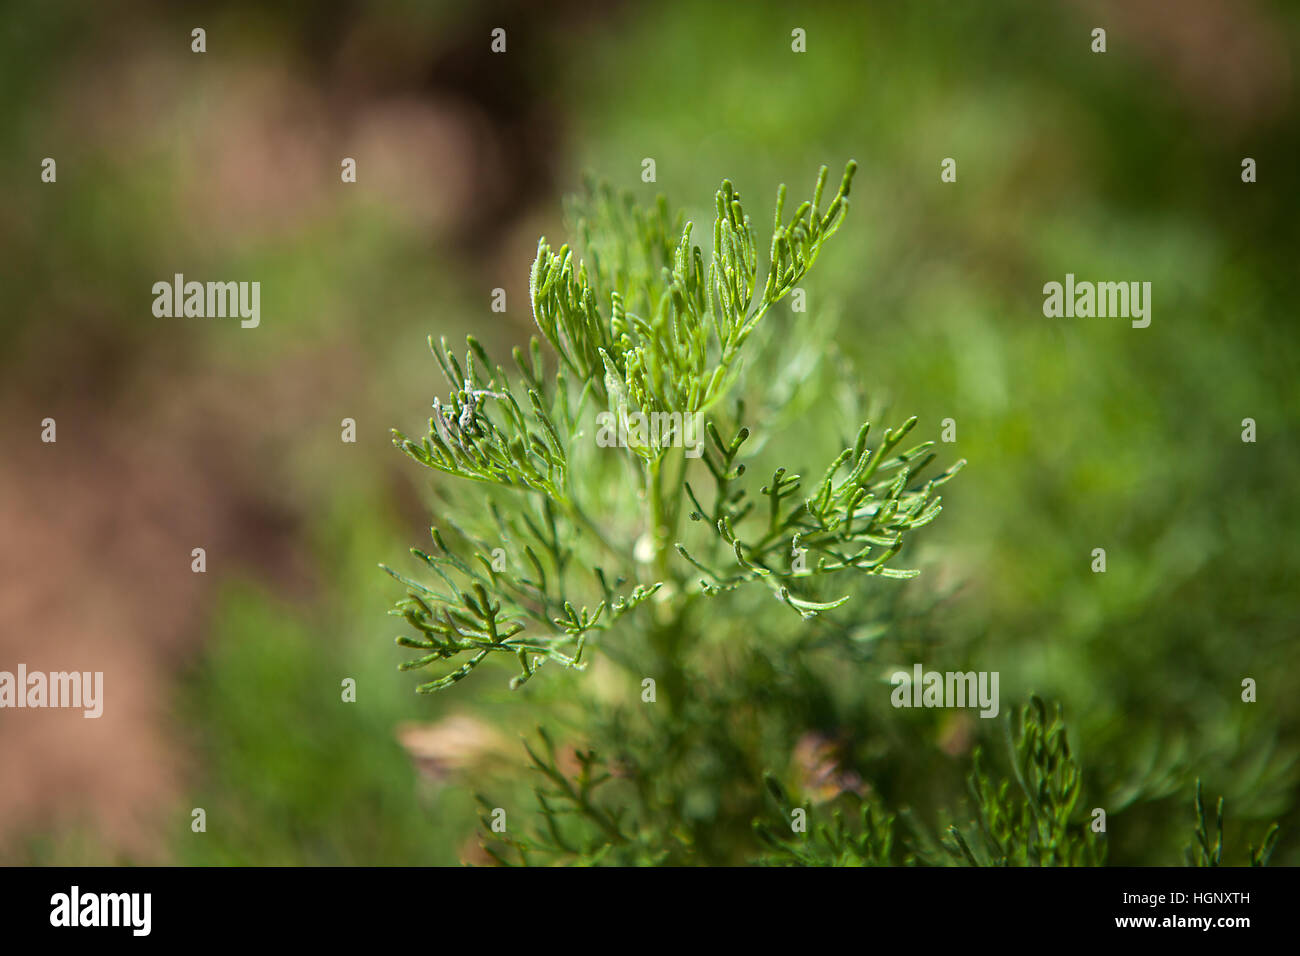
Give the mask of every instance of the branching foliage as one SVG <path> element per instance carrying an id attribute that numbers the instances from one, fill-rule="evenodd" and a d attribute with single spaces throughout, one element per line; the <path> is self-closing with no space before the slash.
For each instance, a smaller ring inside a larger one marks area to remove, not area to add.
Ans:
<path id="1" fill-rule="evenodd" d="M 1196 781 L 1194 803 L 1195 826 L 1192 844 L 1185 849 L 1185 858 L 1188 866 L 1199 867 L 1217 867 L 1223 865 L 1223 837 L 1224 801 L 1221 796 L 1217 802 L 1213 826 L 1209 822 L 1203 801 L 1201 779 Z M 1266 831 L 1259 846 L 1249 845 L 1247 851 L 1247 859 L 1251 867 L 1267 866 L 1280 834 L 1280 828 L 1275 822 Z"/>
<path id="2" fill-rule="evenodd" d="M 757 862 L 770 866 L 886 866 L 899 864 L 895 841 L 895 816 L 884 813 L 869 800 L 858 800 L 857 819 L 851 819 L 841 807 L 834 810 L 830 822 L 817 821 L 806 834 L 793 833 L 789 823 L 796 809 L 785 789 L 775 777 L 768 775 L 765 782 L 784 824 L 778 827 L 763 819 L 754 822 L 755 833 L 767 849 Z"/>
<path id="3" fill-rule="evenodd" d="M 500 865 L 570 864 L 583 866 L 602 865 L 655 865 L 681 861 L 680 842 L 673 834 L 661 834 L 643 827 L 629 814 L 626 803 L 603 798 L 615 775 L 605 760 L 590 749 L 573 750 L 571 763 L 577 766 L 569 770 L 562 766 L 556 746 L 546 730 L 538 727 L 540 746 L 524 741 L 532 772 L 541 780 L 533 789 L 540 821 L 519 837 L 494 829 L 491 815 L 496 808 L 491 800 L 480 794 L 477 799 L 484 812 L 481 818 L 486 838 L 483 849 Z"/>
<path id="4" fill-rule="evenodd" d="M 1008 749 L 1015 783 L 1005 779 L 995 786 L 983 770 L 978 750 L 975 755 L 973 771 L 967 779 L 977 820 L 969 827 L 950 826 L 943 846 L 954 861 L 974 866 L 1058 866 L 1101 865 L 1105 856 L 1105 842 L 1082 821 L 1075 819 L 1082 788 L 1081 771 L 1071 754 L 1059 707 L 1049 711 L 1042 700 L 1034 696 L 1019 714 L 1019 728 L 1015 731 L 1007 724 Z"/>
<path id="5" fill-rule="evenodd" d="M 824 807 L 809 799 L 795 800 L 775 774 L 762 777 L 769 805 L 751 824 L 756 840 L 750 863 L 769 866 L 875 866 L 908 865 L 988 866 L 1099 866 L 1106 860 L 1106 841 L 1081 811 L 1082 773 L 1070 751 L 1059 707 L 1050 707 L 1034 696 L 1016 718 L 1005 722 L 1010 775 L 995 779 L 976 752 L 968 782 L 973 822 L 949 826 L 939 840 L 912 814 L 887 811 L 876 796 L 844 792 Z M 591 750 L 574 750 L 571 762 L 578 768 L 566 775 L 550 737 L 542 733 L 543 751 L 527 748 L 534 769 L 546 782 L 535 791 L 543 823 L 531 836 L 516 838 L 493 833 L 485 816 L 486 849 L 501 863 L 557 862 L 574 864 L 678 862 L 691 847 L 671 815 L 626 795 L 601 803 L 595 793 L 617 775 Z M 1211 839 L 1198 788 L 1196 849 L 1188 849 L 1188 865 L 1219 865 L 1222 853 L 1221 801 L 1217 837 Z M 1278 836 L 1276 825 L 1268 831 L 1260 848 L 1250 847 L 1250 865 L 1265 865 Z M 617 773 L 633 794 L 639 790 L 634 772 L 624 769 Z"/>
<path id="6" fill-rule="evenodd" d="M 950 479 L 962 463 L 917 487 L 909 487 L 934 457 L 930 441 L 887 458 L 917 423 L 913 417 L 896 430 L 886 430 L 878 449 L 868 447 L 869 422 L 861 427 L 854 447 L 844 449 L 826 471 L 811 497 L 798 497 L 802 477 L 778 468 L 760 493 L 769 500 L 749 524 L 758 526 L 755 536 L 743 540 L 735 529 L 754 512 L 745 490 L 731 490 L 743 467 L 732 464 L 750 432 L 743 428 L 730 443 L 722 443 L 715 427 L 707 430 L 713 446 L 703 457 L 716 483 L 713 510 L 706 510 L 687 482 L 686 492 L 696 509 L 688 516 L 695 521 L 707 520 L 721 542 L 735 556 L 733 568 L 706 566 L 678 542 L 678 553 L 706 575 L 699 586 L 710 595 L 756 579 L 769 586 L 777 598 L 807 618 L 847 603 L 849 595 L 825 603 L 799 596 L 800 587 L 847 570 L 889 578 L 908 579 L 920 573 L 886 566 L 902 547 L 905 535 L 931 522 L 941 510 L 935 490 Z M 814 564 L 794 561 L 805 553 L 813 555 Z"/>
<path id="7" fill-rule="evenodd" d="M 554 251 L 543 237 L 531 272 L 530 291 L 536 325 L 555 362 L 549 373 L 539 339 L 516 351 L 509 375 L 472 336 L 462 363 L 445 341 L 429 344 L 451 392 L 435 400 L 426 436 L 417 441 L 395 430 L 394 443 L 419 464 L 483 487 L 493 522 L 472 530 L 460 524 L 466 515 L 452 510 L 445 529 L 432 528 L 433 550 L 413 552 L 430 574 L 423 582 L 388 570 L 409 589 L 393 611 L 413 629 L 397 643 L 421 652 L 403 667 L 438 670 L 418 690 L 436 692 L 458 682 L 493 655 L 511 655 L 519 667 L 511 686 L 523 685 L 546 661 L 581 669 L 587 642 L 648 601 L 714 595 L 757 581 L 806 619 L 840 606 L 850 594 L 821 599 L 822 582 L 843 573 L 902 579 L 917 573 L 888 567 L 909 534 L 932 520 L 941 510 L 937 490 L 957 469 L 922 482 L 932 442 L 899 451 L 914 418 L 870 446 L 867 423 L 803 498 L 801 478 L 783 466 L 760 491 L 767 507 L 751 510 L 741 457 L 750 429 L 742 425 L 725 444 L 719 435 L 716 410 L 739 383 L 748 343 L 768 312 L 803 280 L 846 216 L 855 164 L 850 161 L 830 201 L 824 166 L 811 196 L 787 216 L 785 186 L 778 190 L 764 277 L 760 278 L 758 237 L 733 184 L 725 180 L 716 195 L 711 254 L 692 242 L 694 225 L 670 213 L 665 201 L 646 211 L 606 189 L 594 191 L 576 220 L 587 258 L 567 244 Z M 681 423 L 611 448 L 592 448 L 598 411 L 623 424 L 664 416 L 677 424 L 702 417 L 711 447 L 694 463 Z M 706 518 L 714 538 L 697 554 L 679 534 L 679 517 L 686 511 L 697 522 Z M 706 511 L 693 490 L 689 472 L 702 467 L 714 482 L 713 508 Z M 681 608 L 655 610 L 659 626 Z"/>
<path id="8" fill-rule="evenodd" d="M 536 813 L 519 813 L 482 797 L 487 852 L 509 864 L 1097 865 L 1106 858 L 1106 837 L 1092 831 L 1061 715 L 1034 698 L 1007 729 L 1008 771 L 994 778 L 976 748 L 968 781 L 971 815 L 939 835 L 924 819 L 952 819 L 939 801 L 919 813 L 886 800 L 890 769 L 926 756 L 891 754 L 880 721 L 893 715 L 864 672 L 885 642 L 942 640 L 896 582 L 921 572 L 903 565 L 910 540 L 941 513 L 940 491 L 964 462 L 931 474 L 935 443 L 915 440 L 916 418 L 874 429 L 856 372 L 833 346 L 830 321 L 774 308 L 803 282 L 846 217 L 855 165 L 849 162 L 833 196 L 823 167 L 810 197 L 787 215 L 785 187 L 778 191 L 771 235 L 761 242 L 732 182 L 716 192 L 710 250 L 694 244 L 695 227 L 661 201 L 646 210 L 607 188 L 593 188 L 572 210 L 577 243 L 553 249 L 543 237 L 529 278 L 532 312 L 539 334 L 503 368 L 473 336 L 462 356 L 444 340 L 429 343 L 446 385 L 419 440 L 394 430 L 396 447 L 439 476 L 440 519 L 412 577 L 386 568 L 408 591 L 392 611 L 408 628 L 396 641 L 415 653 L 401 668 L 426 672 L 419 692 L 442 691 L 496 660 L 513 667 L 512 689 L 531 681 L 539 669 L 585 671 L 598 649 L 601 675 L 535 682 L 533 700 L 564 710 L 565 747 L 544 730 L 527 745 Z M 831 798 L 794 805 L 798 743 L 834 737 L 844 743 Z M 1212 832 L 1197 791 L 1197 831 L 1188 861 L 1216 866 L 1222 858 L 1221 812 Z M 1275 827 L 1250 854 L 1251 864 L 1265 864 L 1278 838 Z M 762 614 L 768 593 L 794 613 Z M 806 808 L 807 830 L 791 828 L 791 815 Z"/>

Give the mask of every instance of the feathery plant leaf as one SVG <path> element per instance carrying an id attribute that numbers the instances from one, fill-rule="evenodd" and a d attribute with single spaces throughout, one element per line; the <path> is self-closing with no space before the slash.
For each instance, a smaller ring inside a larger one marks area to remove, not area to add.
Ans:
<path id="1" fill-rule="evenodd" d="M 822 821 L 814 823 L 808 833 L 794 833 L 790 823 L 797 808 L 780 782 L 769 773 L 765 777 L 768 793 L 778 809 L 780 823 L 775 825 L 763 819 L 754 821 L 754 832 L 765 849 L 757 862 L 766 866 L 889 866 L 901 863 L 895 838 L 895 816 L 884 812 L 870 800 L 858 800 L 856 819 L 849 817 L 842 808 L 833 809 L 830 823 Z"/>
<path id="2" fill-rule="evenodd" d="M 1082 774 L 1072 755 L 1059 705 L 1050 710 L 1036 695 L 1020 710 L 1018 726 L 1013 726 L 1011 716 L 1005 725 L 1012 777 L 995 785 L 983 768 L 980 750 L 976 750 L 968 783 L 976 820 L 966 827 L 951 825 L 940 846 L 954 864 L 977 866 L 1096 866 L 1105 861 L 1106 843 L 1075 815 L 1082 792 Z"/>
<path id="3" fill-rule="evenodd" d="M 831 339 L 832 323 L 775 307 L 803 283 L 847 215 L 855 164 L 850 161 L 830 198 L 828 170 L 821 169 L 810 197 L 788 212 L 786 187 L 778 188 L 770 235 L 761 238 L 732 181 L 724 180 L 715 196 L 709 251 L 696 244 L 697 228 L 661 198 L 649 209 L 603 186 L 570 205 L 575 241 L 555 248 L 542 237 L 528 280 L 536 336 L 503 367 L 473 335 L 462 353 L 443 340 L 428 341 L 445 383 L 422 438 L 393 432 L 396 447 L 439 474 L 440 519 L 427 550 L 412 550 L 421 572 L 413 577 L 385 568 L 408 592 L 391 611 L 407 628 L 396 642 L 413 654 L 400 668 L 425 673 L 419 692 L 443 691 L 497 660 L 515 669 L 509 686 L 519 688 L 545 667 L 584 670 L 590 646 L 612 665 L 598 692 L 579 698 L 584 742 L 559 748 L 544 729 L 525 747 L 536 782 L 537 825 L 497 829 L 498 807 L 483 798 L 486 853 L 498 863 L 655 864 L 760 862 L 769 865 L 1099 865 L 1108 850 L 1082 806 L 1082 779 L 1059 712 L 1035 698 L 1006 724 L 1007 773 L 994 780 L 976 747 L 968 782 L 971 816 L 937 836 L 906 807 L 890 812 L 868 779 L 875 759 L 862 742 L 874 702 L 846 707 L 835 692 L 844 667 L 871 661 L 877 644 L 916 619 L 890 582 L 920 573 L 900 563 L 911 538 L 940 515 L 942 489 L 965 462 L 934 472 L 935 444 L 915 439 L 916 417 L 887 428 L 863 421 L 867 398 Z M 1216 866 L 1223 860 L 1223 802 L 1208 816 L 1197 783 L 1191 865 Z M 810 776 L 798 746 L 827 732 L 844 735 L 844 775 Z M 761 774 L 773 753 L 801 771 L 801 781 L 831 805 L 796 807 L 776 776 Z M 1266 865 L 1279 838 L 1275 824 L 1248 853 L 1250 865 Z M 792 614 L 762 615 L 752 597 L 765 591 Z M 789 459 L 814 439 L 830 445 L 812 462 Z"/>
<path id="4" fill-rule="evenodd" d="M 855 164 L 850 162 L 828 202 L 826 167 L 818 175 L 812 196 L 786 215 L 786 187 L 778 190 L 764 278 L 760 282 L 758 236 L 733 184 L 724 180 L 716 195 L 710 256 L 693 242 L 694 225 L 671 213 L 664 199 L 647 211 L 606 188 L 593 189 L 575 219 L 585 258 L 573 247 L 540 240 L 529 283 L 534 322 L 555 360 L 550 374 L 538 338 L 514 354 L 515 375 L 494 363 L 480 341 L 469 336 L 463 362 L 445 340 L 428 343 L 450 391 L 434 399 L 426 435 L 418 441 L 395 429 L 394 444 L 421 465 L 482 489 L 493 509 L 491 534 L 459 527 L 470 516 L 451 510 L 448 532 L 431 528 L 434 549 L 414 552 L 436 583 L 422 583 L 386 569 L 409 589 L 393 610 L 416 634 L 399 637 L 398 644 L 423 652 L 402 667 L 439 669 L 419 690 L 432 693 L 457 683 L 494 655 L 509 654 L 517 663 L 516 688 L 548 661 L 580 669 L 586 644 L 652 598 L 689 600 L 690 576 L 705 571 L 696 594 L 715 594 L 759 579 L 781 601 L 806 619 L 842 606 L 849 597 L 818 594 L 813 581 L 844 571 L 899 579 L 916 573 L 887 567 L 906 534 L 930 522 L 940 510 L 936 490 L 957 468 L 922 483 L 917 476 L 930 460 L 929 443 L 898 452 L 915 418 L 868 448 L 864 424 L 855 447 L 844 451 L 808 497 L 800 497 L 801 479 L 781 468 L 767 488 L 766 523 L 741 538 L 738 527 L 759 522 L 738 483 L 746 467 L 737 460 L 751 430 L 741 425 L 725 444 L 710 413 L 732 393 L 742 372 L 745 347 L 769 310 L 803 280 L 846 217 Z M 695 557 L 678 538 L 679 515 L 692 506 L 691 518 L 709 518 L 722 553 Z M 688 479 L 701 466 L 714 480 L 713 510 L 705 512 Z M 790 568 L 780 559 L 803 548 L 812 556 L 811 566 Z M 691 440 L 692 423 L 703 421 L 712 449 Z M 593 490 L 592 471 L 609 480 Z"/>
<path id="5" fill-rule="evenodd" d="M 1223 865 L 1223 848 L 1224 799 L 1220 797 L 1217 802 L 1212 824 L 1206 812 L 1202 791 L 1202 782 L 1198 777 L 1196 781 L 1193 805 L 1195 823 L 1193 842 L 1185 850 L 1186 865 L 1194 867 L 1218 867 Z M 1247 851 L 1247 860 L 1251 867 L 1267 866 L 1280 834 L 1280 827 L 1274 822 L 1266 831 L 1259 846 L 1249 845 Z"/>

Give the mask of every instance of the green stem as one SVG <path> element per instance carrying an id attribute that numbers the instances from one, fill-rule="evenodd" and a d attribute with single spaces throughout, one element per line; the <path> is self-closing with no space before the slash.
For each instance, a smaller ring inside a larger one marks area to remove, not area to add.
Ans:
<path id="1" fill-rule="evenodd" d="M 667 552 L 669 531 L 662 486 L 662 469 L 663 457 L 657 457 L 650 462 L 647 469 L 647 497 L 649 504 L 649 530 L 653 547 L 652 569 L 655 579 L 667 583 Z"/>

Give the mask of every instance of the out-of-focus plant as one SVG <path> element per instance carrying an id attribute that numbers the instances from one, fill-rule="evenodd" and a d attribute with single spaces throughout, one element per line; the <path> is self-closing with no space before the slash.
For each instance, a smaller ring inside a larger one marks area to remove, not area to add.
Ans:
<path id="1" fill-rule="evenodd" d="M 1223 865 L 1223 837 L 1224 799 L 1220 797 L 1216 805 L 1213 826 L 1209 822 L 1205 810 L 1202 793 L 1202 783 L 1198 778 L 1196 785 L 1194 804 L 1195 825 L 1193 841 L 1185 850 L 1185 858 L 1188 866 L 1201 867 L 1217 867 Z M 1247 848 L 1246 859 L 1251 867 L 1267 866 L 1281 832 L 1277 824 L 1272 824 L 1265 832 L 1258 847 L 1251 843 Z"/>

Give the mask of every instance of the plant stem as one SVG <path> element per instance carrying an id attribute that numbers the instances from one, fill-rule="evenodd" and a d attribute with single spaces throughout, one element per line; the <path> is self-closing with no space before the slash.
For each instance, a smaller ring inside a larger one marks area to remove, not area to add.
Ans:
<path id="1" fill-rule="evenodd" d="M 667 559 L 668 531 L 662 485 L 662 467 L 663 457 L 658 457 L 650 461 L 647 470 L 647 497 L 649 505 L 649 528 L 653 549 L 652 569 L 656 579 L 667 583 Z"/>

